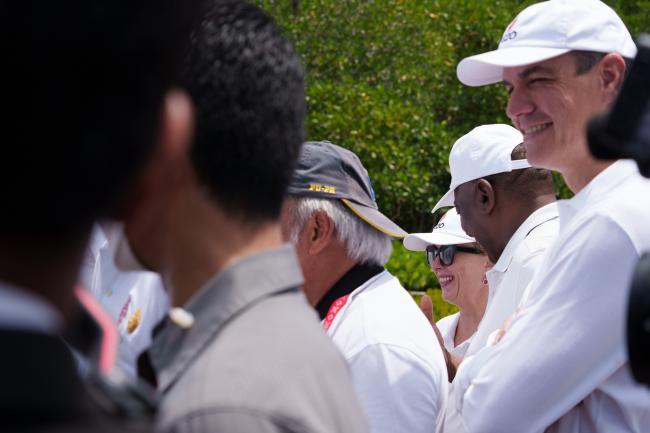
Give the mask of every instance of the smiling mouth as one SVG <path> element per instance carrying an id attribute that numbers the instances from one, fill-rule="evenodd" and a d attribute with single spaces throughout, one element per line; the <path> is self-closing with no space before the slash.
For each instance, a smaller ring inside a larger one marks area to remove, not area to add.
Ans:
<path id="1" fill-rule="evenodd" d="M 549 127 L 552 123 L 551 122 L 537 125 L 527 128 L 524 129 L 523 132 L 526 135 L 531 135 L 539 132 Z"/>
<path id="2" fill-rule="evenodd" d="M 453 277 L 451 276 L 442 276 L 438 278 L 438 280 L 441 286 L 447 286 L 453 279 Z"/>

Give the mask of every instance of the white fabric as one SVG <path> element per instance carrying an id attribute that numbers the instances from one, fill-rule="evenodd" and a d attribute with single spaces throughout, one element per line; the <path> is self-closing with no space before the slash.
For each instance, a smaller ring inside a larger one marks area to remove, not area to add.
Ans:
<path id="1" fill-rule="evenodd" d="M 147 271 L 146 267 L 142 265 L 132 250 L 125 233 L 123 223 L 114 221 L 107 221 L 100 226 L 108 242 L 108 249 L 117 270 L 125 272 L 134 271 Z"/>
<path id="2" fill-rule="evenodd" d="M 438 223 L 433 228 L 431 233 L 415 233 L 407 235 L 403 240 L 403 244 L 408 250 L 415 251 L 424 251 L 430 245 L 451 245 L 469 243 L 475 242 L 475 239 L 465 233 L 461 226 L 461 220 L 455 208 L 451 208 L 444 214 Z"/>
<path id="3" fill-rule="evenodd" d="M 503 124 L 491 124 L 477 127 L 457 140 L 450 151 L 449 162 L 451 181 L 449 190 L 438 202 L 433 208 L 432 213 L 443 207 L 454 206 L 454 190 L 459 186 L 470 181 L 491 175 L 531 167 L 527 159 L 515 160 L 511 159 L 512 150 L 518 145 L 523 143 L 523 137 L 519 131 L 511 126 Z"/>
<path id="4" fill-rule="evenodd" d="M 461 414 L 467 432 L 562 432 L 601 433 L 650 431 L 650 391 L 634 383 L 630 374 L 625 343 L 625 325 L 629 285 L 633 268 L 642 252 L 650 249 L 650 231 L 647 226 L 650 216 L 650 182 L 639 176 L 635 162 L 620 160 L 602 172 L 572 199 L 559 203 L 560 233 L 556 242 L 547 251 L 539 271 L 534 277 L 521 309 L 498 344 L 486 347 L 462 363 L 454 382 L 455 397 L 452 403 Z"/>
<path id="5" fill-rule="evenodd" d="M 0 281 L 0 328 L 30 331 L 42 333 L 55 334 L 59 332 L 63 322 L 60 312 L 46 300 L 35 294 L 5 282 Z"/>
<path id="6" fill-rule="evenodd" d="M 522 11 L 507 27 L 497 50 L 469 57 L 462 60 L 457 67 L 457 76 L 462 83 L 471 86 L 479 86 L 502 81 L 503 67 L 523 66 L 556 57 L 572 50 L 580 50 L 602 52 L 616 52 L 627 58 L 634 58 L 637 50 L 631 36 L 624 23 L 612 9 L 599 0 L 552 0 L 531 5 Z"/>
<path id="7" fill-rule="evenodd" d="M 558 210 L 557 203 L 550 203 L 532 213 L 513 234 L 496 263 L 486 274 L 489 290 L 488 301 L 484 315 L 475 334 L 472 342 L 465 355 L 472 355 L 485 346 L 489 336 L 501 327 L 506 319 L 512 315 L 520 304 L 525 290 L 529 285 L 535 272 L 540 266 L 545 252 L 556 239 L 559 228 Z"/>
<path id="8" fill-rule="evenodd" d="M 158 274 L 151 272 L 123 272 L 117 269 L 113 261 L 113 252 L 108 240 L 101 228 L 97 225 L 93 232 L 81 274 L 81 285 L 95 296 L 114 321 L 120 334 L 120 343 L 117 362 L 118 367 L 131 378 L 137 375 L 136 363 L 138 355 L 151 345 L 151 330 L 162 319 L 169 309 L 169 300 Z"/>
<path id="9" fill-rule="evenodd" d="M 455 335 L 461 313 L 455 313 L 445 317 L 436 322 L 436 324 L 441 333 L 445 349 L 451 354 L 461 358 L 465 358 L 465 354 L 475 334 L 474 334 L 458 345 L 455 345 Z"/>
<path id="10" fill-rule="evenodd" d="M 339 348 L 350 365 L 353 382 L 373 433 L 432 433 L 441 429 L 447 397 L 447 372 L 442 351 L 438 345 L 432 343 L 437 340 L 432 328 L 411 297 L 394 276 L 385 271 L 369 280 L 351 293 L 350 298 L 331 324 L 328 334 Z"/>

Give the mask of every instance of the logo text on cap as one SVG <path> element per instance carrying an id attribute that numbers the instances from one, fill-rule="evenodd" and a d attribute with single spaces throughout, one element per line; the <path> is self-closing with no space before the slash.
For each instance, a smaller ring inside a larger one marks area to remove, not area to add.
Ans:
<path id="1" fill-rule="evenodd" d="M 517 33 L 516 31 L 512 31 L 504 34 L 502 39 L 501 42 L 504 42 L 512 40 L 516 38 L 517 37 Z"/>
<path id="2" fill-rule="evenodd" d="M 336 188 L 333 186 L 324 185 L 318 184 L 309 184 L 309 191 L 320 192 L 322 192 L 330 194 L 336 194 Z"/>

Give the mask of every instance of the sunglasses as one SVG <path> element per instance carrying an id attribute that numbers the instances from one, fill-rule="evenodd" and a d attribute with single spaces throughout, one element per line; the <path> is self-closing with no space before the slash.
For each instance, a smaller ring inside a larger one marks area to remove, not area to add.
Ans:
<path id="1" fill-rule="evenodd" d="M 478 248 L 467 247 L 463 247 L 455 245 L 445 245 L 438 247 L 430 244 L 426 249 L 427 262 L 429 267 L 433 267 L 433 263 L 436 257 L 439 257 L 440 263 L 444 266 L 450 266 L 453 262 L 456 252 L 464 252 L 474 254 L 483 254 L 483 251 Z"/>

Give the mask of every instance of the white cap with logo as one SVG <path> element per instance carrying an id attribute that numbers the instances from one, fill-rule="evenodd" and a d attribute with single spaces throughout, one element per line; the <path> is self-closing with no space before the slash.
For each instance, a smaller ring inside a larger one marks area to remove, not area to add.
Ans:
<path id="1" fill-rule="evenodd" d="M 514 148 L 523 142 L 523 137 L 519 131 L 508 125 L 502 124 L 480 125 L 457 140 L 451 150 L 449 157 L 450 172 L 452 177 L 449 190 L 434 207 L 432 213 L 442 207 L 454 206 L 454 191 L 460 184 L 491 175 L 531 167 L 527 159 L 512 160 L 511 155 Z"/>
<path id="2" fill-rule="evenodd" d="M 405 248 L 412 251 L 424 251 L 428 245 L 455 245 L 475 242 L 475 239 L 466 234 L 462 229 L 460 217 L 455 208 L 451 208 L 440 220 L 433 228 L 432 233 L 415 233 L 407 235 L 403 241 Z"/>
<path id="3" fill-rule="evenodd" d="M 627 28 L 615 11 L 599 0 L 551 0 L 531 5 L 524 10 L 507 26 L 497 50 L 465 58 L 457 65 L 457 77 L 463 83 L 470 86 L 479 86 L 502 81 L 503 67 L 517 67 L 535 63 L 555 57 L 574 50 L 592 51 L 606 53 L 615 52 L 627 58 L 632 58 L 636 56 L 637 49 Z"/>

